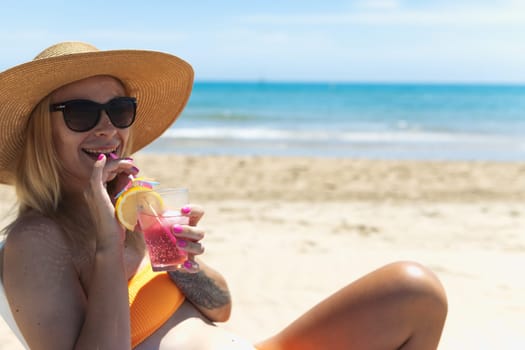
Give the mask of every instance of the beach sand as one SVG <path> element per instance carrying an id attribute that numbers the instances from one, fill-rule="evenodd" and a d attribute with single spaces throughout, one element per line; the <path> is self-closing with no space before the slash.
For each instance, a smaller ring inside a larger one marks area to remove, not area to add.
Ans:
<path id="1" fill-rule="evenodd" d="M 234 303 L 231 320 L 223 326 L 254 341 L 264 338 L 279 330 L 317 302 L 348 283 L 381 266 L 399 260 L 417 261 L 431 268 L 441 279 L 449 297 L 449 314 L 439 349 L 525 349 L 525 281 L 522 270 L 525 265 L 525 163 L 389 161 L 369 160 L 258 157 L 163 156 L 138 154 L 136 160 L 144 175 L 156 178 L 165 185 L 189 187 L 192 202 L 202 204 L 207 209 L 201 225 L 207 228 L 205 260 L 224 274 L 230 285 Z M 0 349 L 21 349 L 3 321 L 0 325 Z M 0 207 L 5 211 L 10 205 L 11 189 L 0 188 Z"/>

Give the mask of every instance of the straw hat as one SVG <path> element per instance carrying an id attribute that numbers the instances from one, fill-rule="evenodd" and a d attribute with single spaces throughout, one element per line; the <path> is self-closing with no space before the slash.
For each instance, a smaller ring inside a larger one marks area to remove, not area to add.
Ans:
<path id="1" fill-rule="evenodd" d="M 193 82 L 193 70 L 189 64 L 176 56 L 160 52 L 137 50 L 125 50 L 101 51 L 89 44 L 78 42 L 64 42 L 52 46 L 44 50 L 32 61 L 19 65 L 0 73 L 0 183 L 12 183 L 16 159 L 23 146 L 27 122 L 32 111 L 41 100 L 53 91 L 66 84 L 96 75 L 109 75 L 117 78 L 123 83 L 129 95 L 137 98 L 138 103 L 136 120 L 132 127 L 140 132 L 134 133 L 132 151 L 134 152 L 146 146 L 162 134 L 178 118 L 189 98 Z"/>

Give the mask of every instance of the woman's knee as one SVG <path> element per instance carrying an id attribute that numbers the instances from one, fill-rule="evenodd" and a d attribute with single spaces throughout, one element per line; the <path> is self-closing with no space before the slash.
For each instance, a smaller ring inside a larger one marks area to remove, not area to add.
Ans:
<path id="1" fill-rule="evenodd" d="M 418 302 L 425 303 L 427 307 L 431 307 L 436 311 L 443 314 L 445 317 L 448 307 L 447 296 L 444 288 L 437 276 L 428 268 L 418 263 L 409 261 L 402 261 L 389 264 L 383 268 L 388 273 L 389 279 L 392 284 L 394 294 L 398 294 L 400 297 L 409 299 L 413 303 Z"/>

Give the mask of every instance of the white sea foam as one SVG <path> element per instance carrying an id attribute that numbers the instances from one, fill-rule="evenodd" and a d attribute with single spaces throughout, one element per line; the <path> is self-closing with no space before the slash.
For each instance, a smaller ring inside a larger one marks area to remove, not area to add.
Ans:
<path id="1" fill-rule="evenodd" d="M 376 132 L 360 131 L 356 132 L 348 131 L 326 130 L 289 130 L 265 128 L 176 128 L 168 130 L 163 136 L 166 138 L 183 139 L 246 140 L 261 141 L 284 140 L 292 142 L 296 141 L 305 142 L 326 142 L 365 143 L 369 142 L 378 143 L 382 142 L 393 143 L 477 143 L 481 142 L 504 143 L 514 142 L 518 140 L 509 139 L 509 136 L 466 133 L 431 132 L 423 131 L 394 131 Z"/>
<path id="2" fill-rule="evenodd" d="M 164 135 L 145 150 L 146 152 L 177 153 L 181 154 L 260 155 L 340 157 L 360 157 L 382 159 L 495 160 L 508 161 L 525 160 L 525 141 L 520 137 L 512 137 L 494 134 L 456 133 L 417 131 L 392 131 L 378 132 L 362 131 L 356 132 L 332 130 L 289 130 L 265 128 L 177 128 L 168 130 Z"/>

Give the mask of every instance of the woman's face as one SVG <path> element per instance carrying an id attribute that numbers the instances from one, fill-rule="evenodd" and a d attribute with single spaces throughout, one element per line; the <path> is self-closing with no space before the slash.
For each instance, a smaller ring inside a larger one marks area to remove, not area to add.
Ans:
<path id="1" fill-rule="evenodd" d="M 110 153 L 121 154 L 123 148 L 129 137 L 130 128 L 121 129 L 114 127 L 104 110 L 98 123 L 93 129 L 83 132 L 71 131 L 66 125 L 61 111 L 51 112 L 54 144 L 60 161 L 65 172 L 62 177 L 71 185 L 78 184 L 83 188 L 90 177 L 93 169 L 93 165 L 100 153 L 108 154 Z M 77 99 L 85 99 L 100 103 L 105 103 L 116 97 L 126 96 L 125 89 L 117 79 L 107 76 L 95 76 L 78 81 L 62 87 L 52 93 L 50 103 L 55 104 Z"/>

